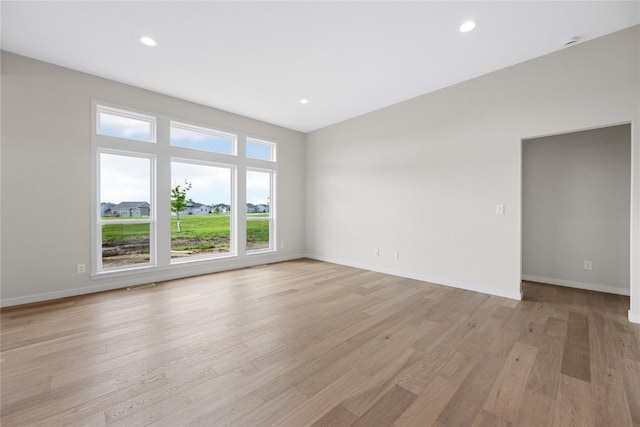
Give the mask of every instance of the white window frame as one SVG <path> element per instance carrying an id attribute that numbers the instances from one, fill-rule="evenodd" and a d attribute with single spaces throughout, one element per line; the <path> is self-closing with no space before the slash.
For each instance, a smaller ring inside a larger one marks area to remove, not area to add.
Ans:
<path id="1" fill-rule="evenodd" d="M 100 252 L 96 258 L 96 263 L 97 271 L 104 272 L 123 270 L 123 268 L 117 267 L 104 268 L 102 261 L 102 227 L 105 225 L 120 225 L 143 224 L 149 224 L 149 231 L 150 247 L 149 262 L 145 263 L 130 264 L 124 265 L 124 269 L 133 269 L 153 266 L 157 264 L 157 244 L 156 209 L 152 209 L 155 204 L 155 178 L 156 160 L 155 156 L 129 152 L 99 148 L 97 151 L 97 167 L 96 176 L 97 206 L 98 210 L 96 223 L 97 227 L 95 240 L 97 247 Z M 150 161 L 150 202 L 150 214 L 148 219 L 108 220 L 104 220 L 100 212 L 100 207 L 101 169 L 100 158 L 101 154 L 106 154 L 147 159 Z"/>
<path id="2" fill-rule="evenodd" d="M 182 259 L 170 260 L 170 264 L 173 265 L 188 263 L 194 261 L 221 258 L 232 256 L 237 256 L 238 252 L 237 235 L 237 221 L 233 212 L 236 205 L 236 186 L 237 166 L 226 163 L 222 163 L 198 160 L 191 158 L 176 157 L 172 156 L 170 159 L 170 166 L 174 162 L 221 168 L 229 169 L 230 175 L 230 191 L 231 197 L 230 204 L 231 208 L 230 219 L 230 250 L 226 253 L 216 253 L 209 255 L 186 257 Z"/>

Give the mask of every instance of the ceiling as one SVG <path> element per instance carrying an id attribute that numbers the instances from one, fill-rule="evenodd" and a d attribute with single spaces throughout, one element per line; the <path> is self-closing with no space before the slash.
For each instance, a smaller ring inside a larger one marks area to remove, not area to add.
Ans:
<path id="1" fill-rule="evenodd" d="M 561 49 L 567 40 L 577 36 L 582 42 L 640 23 L 640 1 L 508 2 L 432 2 L 376 1 L 334 2 L 308 1 L 288 2 L 142 1 L 114 2 L 2 1 L 2 49 L 12 52 L 301 131 L 307 132 Z M 472 32 L 462 33 L 458 27 L 469 18 L 478 24 Z M 152 36 L 159 44 L 155 47 L 144 46 L 137 39 L 142 35 Z M 306 106 L 299 103 L 302 97 L 310 100 Z"/>

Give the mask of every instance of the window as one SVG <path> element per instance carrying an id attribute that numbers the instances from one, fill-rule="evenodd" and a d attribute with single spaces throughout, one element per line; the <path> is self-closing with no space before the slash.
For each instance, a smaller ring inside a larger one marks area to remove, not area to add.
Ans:
<path id="1" fill-rule="evenodd" d="M 275 144 L 271 142 L 264 141 L 253 138 L 247 138 L 246 147 L 246 156 L 249 158 L 261 160 L 271 161 L 275 161 Z"/>
<path id="2" fill-rule="evenodd" d="M 228 254 L 232 251 L 231 234 L 232 229 L 231 206 L 231 168 L 204 164 L 197 164 L 180 161 L 171 161 L 171 189 L 174 194 L 172 198 L 171 239 L 171 255 L 172 263 L 195 258 L 211 257 L 222 254 Z M 178 197 L 174 197 L 179 191 L 184 191 L 185 197 L 182 204 L 178 204 Z"/>
<path id="3" fill-rule="evenodd" d="M 246 211 L 246 244 L 247 252 L 272 249 L 272 214 L 271 203 L 272 183 L 274 175 L 273 172 L 268 171 L 248 170 L 246 181 L 246 198 L 247 202 Z"/>
<path id="4" fill-rule="evenodd" d="M 230 155 L 235 154 L 235 148 L 236 140 L 235 135 L 196 126 L 171 121 L 170 142 L 172 146 Z"/>
<path id="5" fill-rule="evenodd" d="M 145 142 L 155 142 L 155 118 L 141 114 L 130 112 L 108 107 L 100 106 L 97 110 L 97 133 L 101 135 L 129 139 Z"/>
<path id="6" fill-rule="evenodd" d="M 99 198 L 100 214 L 98 223 L 101 253 L 99 269 L 105 269 L 142 264 L 149 264 L 152 260 L 152 249 L 151 182 L 152 158 L 102 152 L 99 156 Z"/>
<path id="7" fill-rule="evenodd" d="M 92 270 L 94 274 L 126 274 L 130 271 L 161 270 L 191 263 L 224 262 L 225 258 L 246 256 L 275 250 L 276 221 L 275 216 L 276 143 L 195 124 L 157 114 L 135 112 L 121 107 L 104 105 L 94 101 L 92 105 L 95 131 L 92 136 L 92 149 L 94 166 L 93 253 Z M 247 190 L 242 197 L 237 192 L 238 187 Z M 246 232 L 246 239 L 238 239 Z"/>

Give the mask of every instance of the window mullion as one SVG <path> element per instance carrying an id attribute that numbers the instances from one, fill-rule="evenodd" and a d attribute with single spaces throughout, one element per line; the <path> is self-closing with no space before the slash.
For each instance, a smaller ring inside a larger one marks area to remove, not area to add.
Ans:
<path id="1" fill-rule="evenodd" d="M 245 256 L 247 252 L 247 224 L 246 205 L 247 201 L 246 196 L 247 169 L 246 164 L 246 135 L 239 135 L 237 142 L 238 167 L 237 172 L 236 205 L 234 207 L 236 223 L 236 233 L 238 256 Z"/>
<path id="2" fill-rule="evenodd" d="M 156 232 L 157 262 L 159 266 L 166 266 L 171 264 L 171 200 L 170 196 L 171 180 L 170 120 L 165 117 L 158 117 L 157 122 L 157 146 L 158 152 L 156 160 L 156 186 L 155 190 L 156 214 Z"/>

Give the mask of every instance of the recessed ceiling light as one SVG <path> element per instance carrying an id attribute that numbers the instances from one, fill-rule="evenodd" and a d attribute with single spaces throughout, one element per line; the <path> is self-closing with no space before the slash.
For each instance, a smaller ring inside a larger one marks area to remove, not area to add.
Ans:
<path id="1" fill-rule="evenodd" d="M 157 45 L 157 42 L 152 38 L 148 36 L 140 36 L 138 39 L 141 43 L 147 46 L 151 46 L 152 47 Z"/>
<path id="2" fill-rule="evenodd" d="M 308 104 L 309 102 L 309 100 L 304 98 L 302 100 L 301 98 L 299 102 L 302 104 Z"/>
<path id="3" fill-rule="evenodd" d="M 468 32 L 474 29 L 476 24 L 472 21 L 466 21 L 459 27 L 460 32 Z"/>

